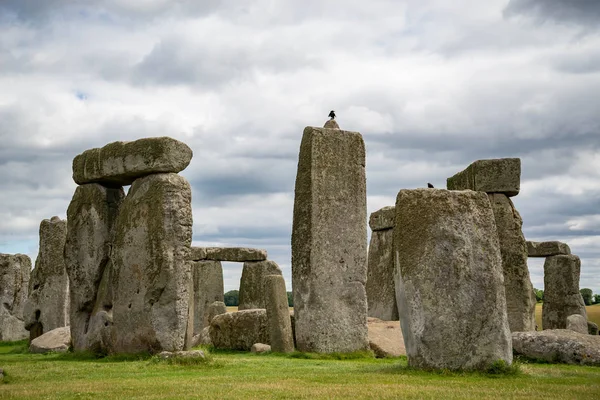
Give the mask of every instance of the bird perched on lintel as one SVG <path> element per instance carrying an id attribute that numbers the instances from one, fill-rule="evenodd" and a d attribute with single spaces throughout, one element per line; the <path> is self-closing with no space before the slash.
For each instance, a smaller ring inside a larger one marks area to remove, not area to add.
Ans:
<path id="1" fill-rule="evenodd" d="M 329 115 L 327 116 L 329 116 L 331 120 L 335 119 L 336 115 L 335 116 L 335 111 L 333 110 L 331 111 L 330 111 Z"/>
<path id="2" fill-rule="evenodd" d="M 427 183 L 428 188 L 434 188 L 434 187 L 431 183 Z"/>
<path id="3" fill-rule="evenodd" d="M 330 119 L 325 123 L 324 128 L 334 129 L 338 129 L 339 130 L 340 128 L 338 124 L 335 120 L 336 115 L 334 110 L 332 110 L 328 115 Z"/>

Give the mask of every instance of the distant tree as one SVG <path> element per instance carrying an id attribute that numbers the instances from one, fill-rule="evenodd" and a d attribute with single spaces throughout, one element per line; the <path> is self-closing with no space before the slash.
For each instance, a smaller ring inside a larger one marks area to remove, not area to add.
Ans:
<path id="1" fill-rule="evenodd" d="M 239 291 L 237 290 L 233 290 L 226 292 L 224 295 L 224 302 L 226 306 L 238 306 L 239 304 Z"/>
<path id="2" fill-rule="evenodd" d="M 289 307 L 293 307 L 293 293 L 291 292 L 287 292 L 288 305 Z"/>
<path id="3" fill-rule="evenodd" d="M 600 304 L 600 294 L 594 294 L 593 297 L 593 304 Z"/>
<path id="4" fill-rule="evenodd" d="M 580 290 L 580 292 L 583 298 L 585 305 L 592 305 L 592 299 L 593 293 L 591 289 L 588 288 L 584 288 Z"/>
<path id="5" fill-rule="evenodd" d="M 534 292 L 536 297 L 536 301 L 538 302 L 542 302 L 543 300 L 543 295 L 544 291 L 539 289 L 534 288 Z"/>

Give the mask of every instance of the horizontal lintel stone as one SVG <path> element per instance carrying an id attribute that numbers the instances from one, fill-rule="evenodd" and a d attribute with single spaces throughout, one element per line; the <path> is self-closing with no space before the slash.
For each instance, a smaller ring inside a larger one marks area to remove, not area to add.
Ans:
<path id="1" fill-rule="evenodd" d="M 558 241 L 536 242 L 531 241 L 527 241 L 528 257 L 546 257 L 558 255 L 570 255 L 571 253 L 570 247 L 566 244 Z"/>
<path id="2" fill-rule="evenodd" d="M 488 193 L 503 193 L 510 197 L 519 194 L 520 188 L 521 162 L 519 158 L 502 158 L 498 159 L 477 160 L 471 164 L 464 170 L 447 179 L 447 188 L 450 190 L 469 190 L 480 191 Z"/>
<path id="3" fill-rule="evenodd" d="M 375 231 L 389 229 L 393 228 L 395 225 L 395 206 L 386 206 L 370 214 L 369 225 L 371 230 Z"/>
<path id="4" fill-rule="evenodd" d="M 259 249 L 236 247 L 192 247 L 191 254 L 192 261 L 208 260 L 237 262 L 256 261 L 262 261 L 267 259 L 267 251 L 263 249 Z"/>

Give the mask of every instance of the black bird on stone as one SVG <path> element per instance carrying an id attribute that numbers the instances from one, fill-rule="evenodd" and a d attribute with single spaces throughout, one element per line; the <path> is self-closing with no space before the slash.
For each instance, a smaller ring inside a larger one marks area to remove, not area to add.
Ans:
<path id="1" fill-rule="evenodd" d="M 427 183 L 427 187 L 430 188 L 434 188 L 434 187 L 431 183 Z"/>
<path id="2" fill-rule="evenodd" d="M 329 112 L 328 118 L 329 116 L 331 120 L 335 119 L 336 115 L 335 116 L 335 111 L 333 110 Z"/>

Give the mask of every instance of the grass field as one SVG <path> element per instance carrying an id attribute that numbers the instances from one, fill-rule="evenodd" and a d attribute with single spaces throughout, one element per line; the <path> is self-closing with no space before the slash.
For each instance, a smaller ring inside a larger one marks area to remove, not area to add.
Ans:
<path id="1" fill-rule="evenodd" d="M 0 346 L 0 367 L 4 369 L 6 376 L 0 383 L 0 398 L 63 399 L 169 399 L 192 398 L 223 399 L 250 398 L 312 399 L 317 398 L 376 398 L 495 399 L 518 398 L 587 399 L 600 398 L 600 368 L 542 364 L 520 364 L 520 373 L 512 375 L 496 375 L 472 373 L 427 373 L 406 368 L 406 358 L 390 359 L 375 359 L 367 357 L 346 360 L 326 359 L 307 359 L 302 353 L 291 356 L 224 352 L 212 353 L 209 363 L 187 366 L 173 365 L 147 357 L 140 359 L 92 359 L 70 354 L 58 355 L 17 354 L 20 346 L 3 342 Z"/>
<path id="2" fill-rule="evenodd" d="M 593 322 L 600 326 L 600 304 L 590 306 L 586 306 L 587 317 L 589 321 Z M 542 303 L 537 303 L 535 313 L 536 319 L 536 323 L 541 331 L 542 325 Z"/>

